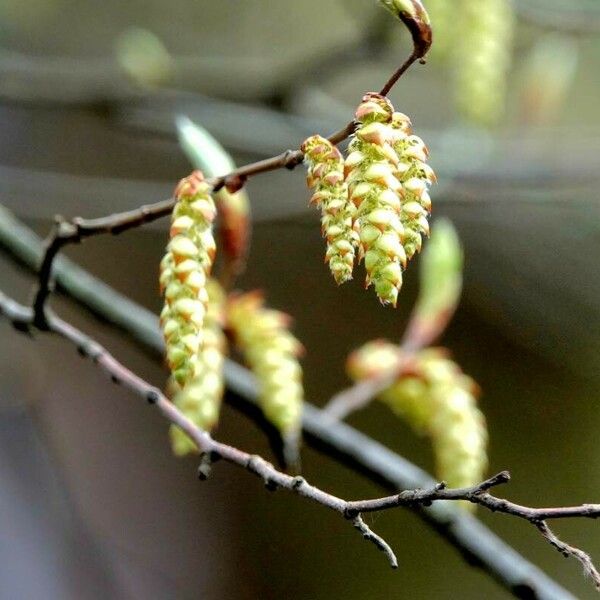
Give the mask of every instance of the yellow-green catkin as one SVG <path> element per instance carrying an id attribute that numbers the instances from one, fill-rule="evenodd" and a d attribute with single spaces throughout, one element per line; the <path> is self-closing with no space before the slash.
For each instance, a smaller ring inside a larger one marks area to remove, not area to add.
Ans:
<path id="1" fill-rule="evenodd" d="M 429 185 L 436 180 L 435 173 L 427 163 L 429 153 L 427 147 L 421 138 L 413 134 L 410 120 L 404 113 L 394 112 L 391 121 L 391 126 L 394 133 L 392 145 L 399 159 L 396 168 L 396 175 L 402 185 L 402 205 L 400 217 L 404 229 L 403 240 L 403 245 L 408 261 L 422 249 L 422 235 L 429 236 L 430 231 L 428 219 L 431 209 L 431 199 L 429 193 Z"/>
<path id="2" fill-rule="evenodd" d="M 174 404 L 201 429 L 209 431 L 215 427 L 218 421 L 224 389 L 223 367 L 226 348 L 226 339 L 223 331 L 225 300 L 225 293 L 218 282 L 213 279 L 208 279 L 206 287 L 208 295 L 208 305 L 202 332 L 202 344 L 193 362 L 193 371 L 191 379 L 182 387 L 173 380 L 170 384 Z M 170 432 L 172 447 L 175 454 L 180 456 L 197 451 L 195 444 L 179 429 L 172 425 Z"/>
<path id="3" fill-rule="evenodd" d="M 402 284 L 402 271 L 406 264 L 406 254 L 403 246 L 404 228 L 400 220 L 402 204 L 401 197 L 402 186 L 395 173 L 399 158 L 392 145 L 394 131 L 391 127 L 393 107 L 387 98 L 375 93 L 365 95 L 356 112 L 357 128 L 350 144 L 345 166 L 345 173 L 350 199 L 357 208 L 354 226 L 359 236 L 359 257 L 364 258 L 367 275 L 366 286 L 373 285 L 381 303 L 396 305 L 399 291 Z"/>
<path id="4" fill-rule="evenodd" d="M 302 381 L 302 369 L 298 359 L 303 350 L 301 344 L 289 330 L 291 318 L 282 312 L 265 308 L 262 294 L 256 291 L 230 297 L 227 307 L 227 326 L 231 331 L 238 347 L 253 372 L 257 378 L 260 390 L 259 403 L 265 416 L 281 433 L 283 438 L 289 443 L 297 446 L 301 429 L 302 408 L 304 395 Z"/>
<path id="5" fill-rule="evenodd" d="M 211 270 L 216 250 L 212 229 L 212 224 L 217 212 L 211 196 L 211 189 L 198 170 L 191 175 L 180 181 L 175 191 L 177 202 L 173 211 L 169 242 L 166 253 L 160 265 L 160 285 L 165 301 L 161 316 L 161 324 L 166 344 L 166 359 L 174 381 L 183 388 L 193 377 L 196 360 L 203 342 L 203 326 L 208 303 L 207 280 Z"/>
<path id="6" fill-rule="evenodd" d="M 378 397 L 419 434 L 428 436 L 431 440 L 436 461 L 437 476 L 447 482 L 450 487 L 467 487 L 478 483 L 484 478 L 487 465 L 487 430 L 485 418 L 477 406 L 478 388 L 474 381 L 463 373 L 442 349 L 427 349 L 414 356 L 403 375 Z M 355 381 L 377 376 L 396 365 L 401 358 L 399 347 L 387 341 L 379 340 L 367 344 L 353 353 L 348 360 L 348 373 Z M 474 506 L 466 503 L 465 507 Z"/>
<path id="7" fill-rule="evenodd" d="M 506 98 L 507 76 L 511 63 L 515 18 L 510 0 L 463 0 L 460 21 L 459 33 L 456 37 L 456 54 L 455 59 L 457 75 L 456 91 L 457 95 L 457 103 L 462 113 L 469 121 L 482 126 L 496 125 L 504 115 Z"/>
<path id="8" fill-rule="evenodd" d="M 344 178 L 344 162 L 342 154 L 331 142 L 319 135 L 314 135 L 305 140 L 301 148 L 308 166 L 307 185 L 315 190 L 310 202 L 320 208 L 322 213 L 321 221 L 322 233 L 326 240 L 327 246 L 325 259 L 337 284 L 342 284 L 351 279 L 355 260 L 355 250 L 358 245 L 358 236 L 353 229 L 353 216 L 356 210 L 353 204 L 348 201 L 348 191 Z"/>

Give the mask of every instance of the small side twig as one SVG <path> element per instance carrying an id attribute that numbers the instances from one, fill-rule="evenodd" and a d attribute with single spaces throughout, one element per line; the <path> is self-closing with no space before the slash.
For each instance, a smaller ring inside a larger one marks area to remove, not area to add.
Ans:
<path id="1" fill-rule="evenodd" d="M 411 365 L 411 353 L 399 354 L 398 363 L 381 375 L 376 377 L 368 378 L 338 392 L 332 397 L 323 409 L 326 416 L 333 420 L 343 420 L 352 413 L 365 407 L 378 395 L 393 384 L 404 372 Z"/>
<path id="2" fill-rule="evenodd" d="M 580 549 L 570 545 L 560 540 L 545 521 L 540 521 L 536 526 L 545 539 L 563 555 L 567 558 L 572 557 L 579 561 L 583 568 L 584 575 L 591 579 L 598 590 L 600 591 L 600 574 L 594 565 L 589 555 Z"/>

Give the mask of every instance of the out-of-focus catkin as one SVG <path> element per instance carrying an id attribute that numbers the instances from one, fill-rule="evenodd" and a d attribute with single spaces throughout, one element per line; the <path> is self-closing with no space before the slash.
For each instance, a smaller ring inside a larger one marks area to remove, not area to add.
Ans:
<path id="1" fill-rule="evenodd" d="M 217 281 L 210 278 L 207 282 L 208 304 L 202 332 L 202 344 L 193 361 L 193 372 L 190 380 L 182 386 L 172 379 L 169 386 L 173 400 L 176 406 L 201 429 L 209 431 L 217 424 L 224 390 L 223 367 L 226 344 L 226 339 L 223 332 L 225 299 L 225 293 Z M 172 447 L 175 454 L 181 456 L 197 450 L 192 441 L 180 430 L 172 425 L 170 432 Z"/>
<path id="2" fill-rule="evenodd" d="M 288 443 L 297 446 L 301 429 L 303 399 L 302 370 L 298 358 L 302 352 L 302 346 L 289 330 L 291 318 L 286 314 L 265 307 L 262 293 L 257 291 L 231 296 L 227 304 L 227 327 L 231 330 L 237 346 L 257 378 L 260 389 L 259 403 L 267 419 L 274 424 Z"/>
<path id="3" fill-rule="evenodd" d="M 454 28 L 456 24 L 456 18 L 457 6 L 455 0 L 427 0 L 426 5 L 427 9 L 435 35 L 435 39 L 427 58 L 434 64 L 439 59 L 445 59 L 448 55 L 454 42 Z"/>
<path id="4" fill-rule="evenodd" d="M 358 236 L 353 229 L 353 217 L 356 210 L 354 206 L 348 199 L 348 191 L 344 179 L 344 161 L 341 153 L 331 142 L 319 135 L 314 135 L 305 140 L 301 148 L 308 166 L 307 185 L 315 190 L 310 202 L 320 208 L 322 213 L 322 233 L 328 243 L 325 259 L 335 280 L 339 285 L 351 279 L 355 257 L 355 250 L 358 244 Z"/>
<path id="5" fill-rule="evenodd" d="M 478 388 L 474 381 L 462 373 L 459 367 L 441 349 L 427 349 L 410 358 L 410 368 L 393 385 L 380 394 L 379 398 L 418 433 L 430 437 L 433 446 L 437 469 L 437 476 L 444 480 L 452 487 L 464 487 L 476 484 L 483 479 L 487 465 L 487 431 L 485 418 L 477 406 Z M 399 347 L 389 342 L 381 340 L 369 343 L 352 353 L 347 364 L 348 373 L 356 381 L 381 375 L 398 363 L 401 358 Z"/>
<path id="6" fill-rule="evenodd" d="M 193 377 L 195 361 L 203 341 L 203 325 L 208 302 L 206 282 L 211 270 L 216 250 L 212 227 L 216 212 L 209 185 L 205 182 L 201 172 L 197 171 L 180 181 L 175 191 L 177 202 L 173 212 L 169 243 L 160 267 L 160 285 L 165 301 L 161 316 L 161 324 L 166 344 L 166 359 L 174 380 L 182 387 Z"/>
<path id="7" fill-rule="evenodd" d="M 457 22 L 459 32 L 456 36 L 456 45 L 454 61 L 457 74 L 456 92 L 458 105 L 462 112 L 470 121 L 483 126 L 493 125 L 499 122 L 505 111 L 507 75 L 511 63 L 515 21 L 514 13 L 510 0 L 463 0 L 461 13 Z"/>

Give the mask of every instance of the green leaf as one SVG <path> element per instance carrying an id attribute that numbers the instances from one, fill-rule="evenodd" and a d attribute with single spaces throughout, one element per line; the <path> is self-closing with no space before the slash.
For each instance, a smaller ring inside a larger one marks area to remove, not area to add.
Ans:
<path id="1" fill-rule="evenodd" d="M 431 239 L 426 246 L 420 261 L 420 292 L 404 335 L 403 346 L 415 350 L 429 346 L 444 332 L 454 313 L 459 302 L 462 290 L 463 251 L 456 231 L 449 220 L 437 220 L 432 229 Z"/>

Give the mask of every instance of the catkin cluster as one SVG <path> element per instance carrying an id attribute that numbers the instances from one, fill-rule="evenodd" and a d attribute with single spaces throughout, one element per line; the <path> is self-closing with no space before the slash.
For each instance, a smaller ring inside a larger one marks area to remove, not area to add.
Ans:
<path id="1" fill-rule="evenodd" d="M 223 367 L 226 348 L 226 339 L 223 332 L 225 300 L 225 293 L 217 281 L 210 278 L 207 282 L 208 304 L 202 332 L 202 344 L 193 361 L 193 372 L 190 380 L 182 386 L 172 379 L 170 385 L 174 404 L 201 429 L 209 431 L 217 424 L 224 390 Z M 172 426 L 170 432 L 173 452 L 180 456 L 196 451 L 195 444 L 179 428 Z"/>
<path id="2" fill-rule="evenodd" d="M 437 468 L 437 475 L 452 487 L 464 487 L 476 484 L 483 478 L 487 464 L 487 430 L 484 416 L 478 408 L 476 401 L 478 390 L 473 380 L 461 372 L 458 366 L 440 349 L 427 349 L 416 355 L 410 365 L 410 374 L 404 375 L 380 395 L 380 399 L 402 418 L 418 433 L 430 437 L 433 446 Z M 397 364 L 401 356 L 398 346 L 386 341 L 375 341 L 367 344 L 353 353 L 348 360 L 348 373 L 356 381 L 379 375 Z"/>
<path id="3" fill-rule="evenodd" d="M 321 219 L 322 233 L 327 243 L 325 259 L 338 286 L 351 279 L 355 260 L 355 250 L 358 245 L 358 237 L 353 228 L 354 205 L 349 202 L 347 186 L 344 180 L 344 159 L 339 150 L 326 139 L 317 134 L 306 139 L 301 148 L 308 166 L 307 185 L 315 190 L 310 202 L 320 208 L 322 215 Z"/>
<path id="4" fill-rule="evenodd" d="M 227 326 L 232 333 L 238 347 L 257 378 L 260 389 L 259 403 L 267 419 L 276 426 L 286 441 L 297 445 L 301 424 L 303 397 L 302 371 L 298 358 L 302 351 L 302 344 L 289 332 L 290 317 L 282 312 L 265 308 L 262 294 L 258 292 L 251 292 L 230 296 L 227 307 Z"/>
<path id="5" fill-rule="evenodd" d="M 396 112 L 387 98 L 374 92 L 364 96 L 356 112 L 357 127 L 349 146 L 347 158 L 343 161 L 341 153 L 327 140 L 319 136 L 312 136 L 305 141 L 302 147 L 308 166 L 308 185 L 316 190 L 311 201 L 322 208 L 322 228 L 328 244 L 326 258 L 337 282 L 342 283 L 351 278 L 356 253 L 365 264 L 367 288 L 372 285 L 382 303 L 396 305 L 402 282 L 402 273 L 409 259 L 422 248 L 422 235 L 429 235 L 428 217 L 431 207 L 428 189 L 435 176 L 433 170 L 426 164 L 428 152 L 423 140 L 412 134 L 410 120 L 404 114 Z"/>

